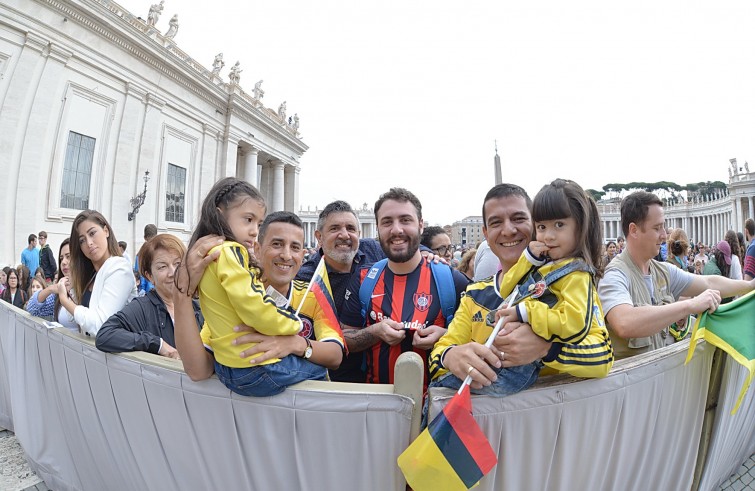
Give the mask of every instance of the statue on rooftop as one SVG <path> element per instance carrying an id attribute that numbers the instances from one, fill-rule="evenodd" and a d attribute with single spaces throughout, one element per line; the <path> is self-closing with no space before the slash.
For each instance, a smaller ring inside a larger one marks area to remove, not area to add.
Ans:
<path id="1" fill-rule="evenodd" d="M 280 105 L 278 109 L 278 114 L 282 121 L 285 122 L 286 120 L 286 101 L 283 101 Z"/>
<path id="2" fill-rule="evenodd" d="M 169 28 L 167 32 L 165 33 L 164 37 L 169 39 L 173 39 L 175 36 L 177 32 L 178 28 L 178 18 L 176 13 L 171 19 L 169 22 Z"/>
<path id="3" fill-rule="evenodd" d="M 293 119 L 293 128 L 295 132 L 298 132 L 299 126 L 299 121 L 298 113 L 295 113 Z"/>
<path id="4" fill-rule="evenodd" d="M 217 75 L 218 75 L 220 71 L 224 66 L 225 64 L 223 60 L 223 54 L 222 52 L 218 54 L 217 54 L 214 59 L 213 64 L 212 74 Z"/>
<path id="5" fill-rule="evenodd" d="M 243 70 L 240 67 L 240 63 L 238 60 L 232 67 L 230 70 L 229 77 L 230 82 L 238 85 L 240 82 L 240 74 Z"/>
<path id="6" fill-rule="evenodd" d="M 152 4 L 149 10 L 147 23 L 151 26 L 154 26 L 159 18 L 159 17 L 163 10 L 164 6 L 164 0 L 161 0 L 159 4 Z"/>
<path id="7" fill-rule="evenodd" d="M 745 172 L 747 173 L 751 172 L 749 170 L 749 166 L 747 161 L 745 161 L 744 166 Z"/>
<path id="8" fill-rule="evenodd" d="M 259 100 L 261 100 L 264 96 L 264 90 L 260 88 L 264 80 L 259 80 L 259 81 L 255 83 L 254 87 L 253 92 L 254 99 Z"/>

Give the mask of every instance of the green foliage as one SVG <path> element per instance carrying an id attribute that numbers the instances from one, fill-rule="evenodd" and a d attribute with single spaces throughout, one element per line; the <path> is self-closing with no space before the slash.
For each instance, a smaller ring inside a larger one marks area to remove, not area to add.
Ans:
<path id="1" fill-rule="evenodd" d="M 605 193 L 594 189 L 587 189 L 586 192 L 587 193 L 597 202 L 598 201 L 603 197 Z"/>
<path id="2" fill-rule="evenodd" d="M 586 191 L 597 200 L 603 198 L 605 194 L 612 193 L 631 192 L 639 190 L 656 193 L 660 191 L 664 191 L 672 195 L 681 191 L 696 192 L 704 194 L 713 192 L 715 190 L 728 188 L 725 183 L 720 181 L 691 183 L 686 185 L 680 185 L 676 183 L 668 181 L 660 181 L 651 183 L 635 181 L 627 183 L 608 183 L 602 187 L 604 193 L 591 189 Z"/>

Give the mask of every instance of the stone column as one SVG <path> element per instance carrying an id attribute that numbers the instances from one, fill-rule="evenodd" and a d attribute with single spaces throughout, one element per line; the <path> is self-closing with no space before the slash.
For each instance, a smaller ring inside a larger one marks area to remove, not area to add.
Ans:
<path id="1" fill-rule="evenodd" d="M 203 197 L 206 196 L 220 174 L 218 173 L 219 161 L 220 131 L 206 123 L 202 123 L 201 152 L 201 156 L 199 168 L 193 172 L 198 172 L 197 186 L 194 187 L 197 189 L 191 210 L 187 209 L 184 211 L 193 213 L 188 218 L 187 223 L 195 223 L 192 217 L 198 217 Z"/>
<path id="2" fill-rule="evenodd" d="M 286 210 L 296 212 L 299 207 L 298 199 L 299 189 L 299 176 L 300 168 L 297 166 L 288 165 L 285 169 L 285 198 L 284 205 Z"/>
<path id="3" fill-rule="evenodd" d="M 749 211 L 749 214 L 747 218 L 751 218 L 755 219 L 755 205 L 754 200 L 755 202 L 755 197 L 749 197 L 747 199 Z"/>
<path id="4" fill-rule="evenodd" d="M 0 101 L 0 156 L 0 168 L 3 172 L 3 192 L 5 205 L 0 212 L 0 222 L 6 235 L 1 245 L 0 257 L 18 259 L 18 251 L 27 246 L 26 239 L 31 230 L 27 227 L 38 227 L 47 217 L 47 210 L 60 205 L 60 195 L 50 197 L 50 201 L 44 202 L 48 171 L 45 160 L 49 161 L 49 156 L 42 153 L 47 151 L 42 144 L 45 135 L 56 130 L 57 120 L 50 115 L 59 111 L 61 107 L 59 87 L 64 86 L 60 79 L 65 79 L 65 66 L 72 53 L 52 44 L 46 39 L 27 32 L 20 51 L 16 51 L 15 38 L 10 52 L 11 60 L 17 58 L 16 66 L 6 64 L 5 77 L 10 77 L 4 99 Z M 21 238 L 22 243 L 14 243 L 15 236 Z"/>
<path id="5" fill-rule="evenodd" d="M 129 82 L 126 86 L 126 95 L 120 123 L 121 130 L 118 134 L 118 139 L 116 143 L 116 152 L 112 196 L 125 197 L 134 196 L 141 192 L 143 188 L 134 192 L 143 181 L 144 171 L 140 175 L 136 166 L 138 155 L 138 136 L 140 132 L 145 110 L 143 102 L 147 92 Z M 119 239 L 127 241 L 130 250 L 138 250 L 136 243 L 140 237 L 137 233 L 137 221 L 141 222 L 138 214 L 129 227 L 125 227 L 123 234 L 119 233 Z M 126 199 L 120 198 L 118 206 L 113 202 L 113 211 L 119 215 L 124 212 L 119 208 L 129 206 L 130 202 Z M 159 182 L 156 178 L 151 184 Z"/>
<path id="6" fill-rule="evenodd" d="M 246 149 L 244 156 L 244 179 L 255 187 L 258 187 L 258 177 L 257 170 L 258 165 L 257 160 L 259 150 L 253 147 Z"/>
<path id="7" fill-rule="evenodd" d="M 273 175 L 272 195 L 271 204 L 271 209 L 268 211 L 280 211 L 284 210 L 285 202 L 285 179 L 284 170 L 285 164 L 279 160 L 272 161 Z"/>
<path id="8" fill-rule="evenodd" d="M 137 174 L 140 181 L 146 170 L 150 170 L 151 178 L 151 188 L 156 193 L 152 196 L 158 196 L 159 190 L 158 180 L 159 158 L 162 152 L 161 125 L 163 121 L 162 112 L 166 101 L 149 92 L 146 96 L 145 118 L 142 129 L 140 153 L 138 157 Z M 157 223 L 157 217 L 159 213 L 157 200 L 146 200 L 144 205 L 140 210 L 139 217 L 134 229 L 135 241 L 139 240 L 138 224 Z M 136 189 L 140 186 L 137 180 Z"/>
<path id="9" fill-rule="evenodd" d="M 712 231 L 711 222 L 712 224 L 712 219 L 711 215 L 707 215 L 705 218 L 705 241 L 704 241 L 706 245 L 710 245 L 711 241 Z"/>
<path id="10" fill-rule="evenodd" d="M 238 155 L 238 143 L 240 140 L 239 136 L 229 133 L 225 141 L 225 163 L 224 171 L 222 174 L 223 177 L 240 177 L 237 175 L 238 169 L 237 161 Z"/>

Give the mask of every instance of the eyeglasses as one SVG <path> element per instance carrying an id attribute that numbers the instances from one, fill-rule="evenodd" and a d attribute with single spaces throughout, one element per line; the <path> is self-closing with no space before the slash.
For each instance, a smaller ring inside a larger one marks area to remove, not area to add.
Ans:
<path id="1" fill-rule="evenodd" d="M 451 245 L 445 245 L 434 249 L 432 250 L 441 256 L 444 256 L 449 252 L 453 250 Z"/>

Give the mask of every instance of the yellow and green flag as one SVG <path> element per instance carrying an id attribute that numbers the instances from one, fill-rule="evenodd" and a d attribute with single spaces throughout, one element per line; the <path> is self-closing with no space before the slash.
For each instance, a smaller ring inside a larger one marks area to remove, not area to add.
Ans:
<path id="1" fill-rule="evenodd" d="M 732 414 L 736 413 L 752 380 L 755 373 L 755 291 L 753 291 L 733 302 L 722 305 L 712 314 L 706 311 L 700 315 L 693 329 L 688 355 L 685 363 L 689 361 L 693 355 L 697 339 L 703 338 L 709 343 L 723 350 L 740 364 L 747 368 L 749 372 L 733 410 Z"/>

